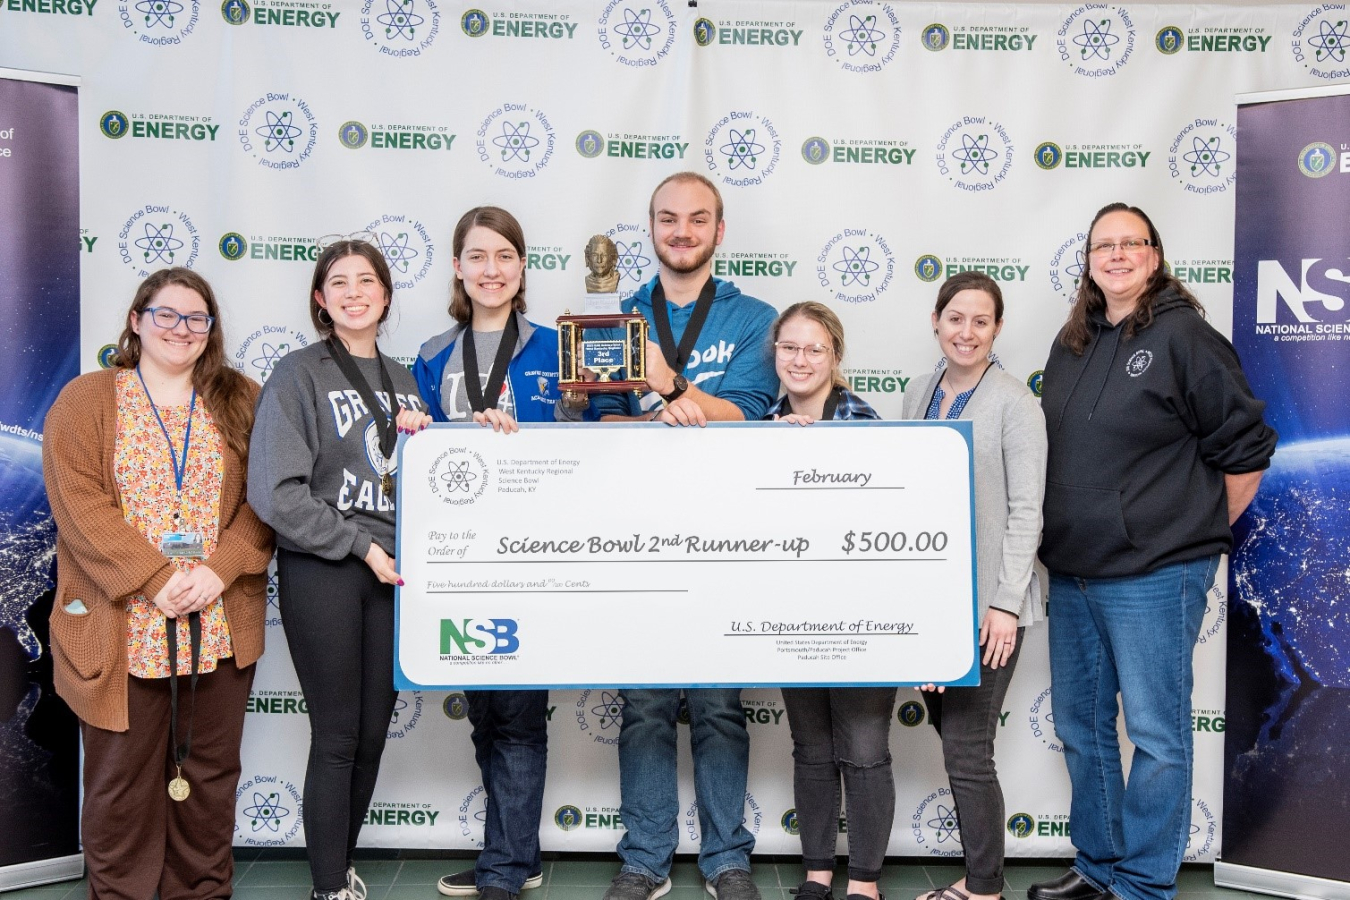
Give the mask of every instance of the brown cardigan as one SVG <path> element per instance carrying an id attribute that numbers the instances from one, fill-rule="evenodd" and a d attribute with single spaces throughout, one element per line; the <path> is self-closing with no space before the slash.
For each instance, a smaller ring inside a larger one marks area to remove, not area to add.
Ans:
<path id="1" fill-rule="evenodd" d="M 43 457 L 44 480 L 57 529 L 57 591 L 50 622 L 56 691 L 82 720 L 104 730 L 125 731 L 128 727 L 125 599 L 131 594 L 157 595 L 174 571 L 172 564 L 125 520 L 115 478 L 114 457 L 117 419 L 115 379 L 119 368 L 83 375 L 65 386 L 54 403 L 44 424 Z M 245 463 L 224 444 L 224 476 L 221 490 L 218 546 L 207 563 L 225 584 L 223 599 L 237 666 L 249 666 L 263 654 L 266 571 L 273 549 L 273 534 L 246 505 Z M 76 600 L 82 601 L 86 613 L 66 610 Z"/>

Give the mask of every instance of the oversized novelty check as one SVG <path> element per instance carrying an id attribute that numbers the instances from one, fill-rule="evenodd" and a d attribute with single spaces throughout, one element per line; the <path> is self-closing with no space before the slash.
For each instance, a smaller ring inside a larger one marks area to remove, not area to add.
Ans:
<path id="1" fill-rule="evenodd" d="M 966 422 L 868 422 L 793 426 L 773 422 L 679 428 L 654 424 L 525 426 L 508 436 L 474 425 L 438 425 L 403 441 L 398 470 L 398 567 L 405 584 L 397 593 L 396 682 L 400 689 L 543 687 L 978 684 L 972 477 L 971 426 Z"/>

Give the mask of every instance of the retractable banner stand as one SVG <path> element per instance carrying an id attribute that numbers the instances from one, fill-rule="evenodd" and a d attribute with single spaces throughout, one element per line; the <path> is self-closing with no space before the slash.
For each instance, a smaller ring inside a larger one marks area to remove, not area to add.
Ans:
<path id="1" fill-rule="evenodd" d="M 1242 149 L 1238 159 L 1233 340 L 1255 393 L 1268 401 L 1267 417 L 1280 434 L 1280 448 L 1253 504 L 1238 526 L 1243 543 L 1232 559 L 1228 647 L 1226 762 L 1222 861 L 1216 867 L 1217 883 L 1300 897 L 1350 897 L 1350 859 L 1345 852 L 1350 823 L 1350 621 L 1350 403 L 1350 165 L 1350 85 L 1341 87 L 1240 96 L 1237 117 Z"/>
<path id="2" fill-rule="evenodd" d="M 41 459 L 43 419 L 61 387 L 79 372 L 80 279 L 77 243 L 79 202 L 76 80 L 0 68 L 0 322 L 0 569 L 0 891 L 79 876 L 83 870 L 79 847 L 79 739 L 77 721 L 53 690 L 46 623 L 53 599 L 55 530 L 43 485 Z"/>

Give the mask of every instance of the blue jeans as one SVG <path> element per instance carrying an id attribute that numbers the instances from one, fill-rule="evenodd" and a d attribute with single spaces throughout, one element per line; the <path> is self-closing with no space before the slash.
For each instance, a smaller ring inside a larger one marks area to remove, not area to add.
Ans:
<path id="1" fill-rule="evenodd" d="M 1055 730 L 1063 745 L 1072 787 L 1070 829 L 1077 852 L 1074 868 L 1090 882 L 1126 900 L 1169 900 L 1176 895 L 1176 878 L 1187 842 L 1190 820 L 1193 757 L 1192 712 L 1192 655 L 1219 557 L 1212 556 L 1171 565 L 1137 577 L 1085 579 L 1051 573 L 1049 636 Z M 1124 780 L 1117 730 L 1118 694 L 1123 705 L 1127 733 L 1135 748 L 1128 785 Z"/>
<path id="2" fill-rule="evenodd" d="M 487 796 L 484 846 L 475 865 L 475 881 L 479 890 L 494 886 L 519 895 L 527 878 L 541 871 L 539 832 L 546 770 L 548 692 L 544 690 L 504 690 L 500 691 L 466 691 L 476 757 Z"/>
<path id="3" fill-rule="evenodd" d="M 627 690 L 619 741 L 622 819 L 627 830 L 617 847 L 624 872 L 635 872 L 662 883 L 668 876 L 678 842 L 679 809 L 676 743 L 680 688 Z M 698 867 L 710 882 L 729 869 L 749 870 L 754 837 L 743 825 L 750 742 L 738 689 L 692 689 L 685 691 L 689 715 L 695 787 L 701 836 Z"/>

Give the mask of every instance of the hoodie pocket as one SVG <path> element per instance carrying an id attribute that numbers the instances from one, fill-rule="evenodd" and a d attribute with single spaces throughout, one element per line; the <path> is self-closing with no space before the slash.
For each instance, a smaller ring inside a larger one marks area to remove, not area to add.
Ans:
<path id="1" fill-rule="evenodd" d="M 1133 554 L 1137 549 L 1130 537 L 1124 518 L 1120 492 L 1116 490 L 1078 486 L 1047 482 L 1044 503 L 1044 526 L 1041 557 L 1051 571 L 1088 575 L 1117 568 L 1121 558 Z"/>

